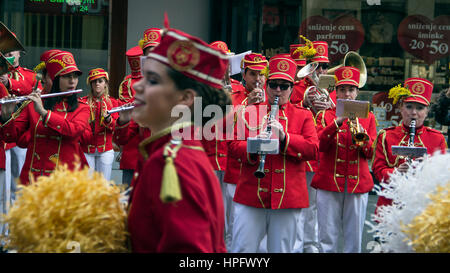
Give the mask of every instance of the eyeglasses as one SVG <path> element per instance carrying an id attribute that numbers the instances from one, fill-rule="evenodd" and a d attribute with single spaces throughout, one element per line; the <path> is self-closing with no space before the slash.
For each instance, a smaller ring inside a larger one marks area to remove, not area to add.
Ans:
<path id="1" fill-rule="evenodd" d="M 279 86 L 280 90 L 284 91 L 290 88 L 292 86 L 289 84 L 282 83 L 282 84 L 274 82 L 268 82 L 268 86 L 272 89 L 277 89 Z"/>

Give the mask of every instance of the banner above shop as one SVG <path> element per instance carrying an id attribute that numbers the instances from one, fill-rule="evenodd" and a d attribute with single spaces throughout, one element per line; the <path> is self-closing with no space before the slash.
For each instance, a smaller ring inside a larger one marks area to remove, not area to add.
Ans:
<path id="1" fill-rule="evenodd" d="M 439 16 L 432 20 L 422 15 L 412 15 L 405 18 L 400 24 L 397 33 L 399 43 L 404 50 L 416 57 L 423 60 L 428 64 L 432 64 L 433 62 L 449 55 L 450 31 L 450 16 L 446 15 Z"/>
<path id="2" fill-rule="evenodd" d="M 343 15 L 331 21 L 323 16 L 313 16 L 309 17 L 302 22 L 300 27 L 299 34 L 304 36 L 312 41 L 326 41 L 328 45 L 329 58 L 331 63 L 341 60 L 349 51 L 357 51 L 362 45 L 364 41 L 364 29 L 360 21 L 349 15 Z M 301 44 L 304 41 L 300 41 Z"/>

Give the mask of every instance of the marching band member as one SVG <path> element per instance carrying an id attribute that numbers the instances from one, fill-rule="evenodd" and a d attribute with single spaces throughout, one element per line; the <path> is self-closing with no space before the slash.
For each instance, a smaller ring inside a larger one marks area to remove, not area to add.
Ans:
<path id="1" fill-rule="evenodd" d="M 238 116 L 237 127 L 235 131 L 235 140 L 231 141 L 229 153 L 230 157 L 237 157 L 242 163 L 242 169 L 237 186 L 234 198 L 234 212 L 232 252 L 256 252 L 263 238 L 267 234 L 267 252 L 292 252 L 297 235 L 298 225 L 303 225 L 302 214 L 302 208 L 308 207 L 308 197 L 306 183 L 304 161 L 316 159 L 318 155 L 318 141 L 313 119 L 311 112 L 299 106 L 288 103 L 292 91 L 296 67 L 295 61 L 283 55 L 278 55 L 270 58 L 267 85 L 267 101 L 255 106 L 247 106 Z M 247 140 L 238 140 L 240 130 L 244 130 L 245 137 L 256 136 L 267 137 L 267 133 L 263 127 L 266 122 L 272 128 L 273 136 L 279 135 L 280 154 L 266 156 L 264 171 L 266 175 L 263 179 L 254 177 L 254 173 L 258 166 L 259 161 L 256 154 L 247 154 Z M 267 121 L 267 116 L 277 95 L 279 99 L 278 119 Z M 252 127 L 250 118 L 257 118 L 258 126 Z"/>
<path id="2" fill-rule="evenodd" d="M 234 108 L 233 113 L 229 113 L 229 115 L 237 115 L 244 105 L 249 105 L 256 104 L 262 101 L 264 91 L 261 87 L 265 85 L 265 77 L 261 72 L 267 67 L 268 62 L 264 56 L 258 53 L 251 53 L 244 56 L 242 63 L 243 74 L 243 81 L 246 83 L 245 86 L 239 83 L 231 83 L 232 90 L 231 93 L 231 100 Z M 226 245 L 228 250 L 231 250 L 234 217 L 233 200 L 237 183 L 241 175 L 241 166 L 242 162 L 239 158 L 227 157 L 226 167 L 224 176 L 225 190 L 224 198 L 226 217 L 226 225 L 225 229 L 226 233 L 225 238 Z M 227 156 L 230 152 L 230 141 L 227 141 Z M 235 129 L 236 124 L 233 124 L 232 128 Z M 229 128 L 228 124 L 225 128 Z"/>
<path id="3" fill-rule="evenodd" d="M 229 97 L 222 88 L 222 81 L 228 64 L 227 57 L 199 39 L 174 29 L 168 29 L 161 40 L 161 44 L 153 49 L 143 61 L 143 79 L 134 85 L 136 91 L 134 108 L 131 117 L 141 126 L 150 128 L 152 135 L 139 144 L 139 149 L 145 159 L 143 167 L 138 174 L 131 194 L 128 224 L 133 251 L 142 252 L 225 252 L 224 235 L 224 211 L 220 185 L 200 142 L 194 136 L 197 126 L 206 123 L 206 117 L 201 124 L 193 124 L 194 116 L 193 111 L 201 111 L 209 104 L 219 105 L 223 111 L 229 102 Z M 183 122 L 177 122 L 179 118 L 171 115 L 173 108 L 192 110 Z M 197 96 L 202 98 L 202 109 L 194 109 L 194 100 Z"/>
<path id="4" fill-rule="evenodd" d="M 362 236 L 368 198 L 368 193 L 374 186 L 372 177 L 369 170 L 368 161 L 372 156 L 373 152 L 372 143 L 376 136 L 375 116 L 370 112 L 368 118 L 356 118 L 356 124 L 360 124 L 366 137 L 361 141 L 354 141 L 350 121 L 344 117 L 336 117 L 336 109 L 328 109 L 317 114 L 317 121 L 320 153 L 318 170 L 313 177 L 312 186 L 317 189 L 317 213 L 319 236 L 319 243 L 323 252 L 337 252 L 340 229 L 343 228 L 344 244 L 344 252 L 361 252 Z M 357 68 L 345 66 L 334 71 L 337 79 L 336 86 L 336 95 L 338 99 L 349 99 L 354 100 L 357 96 L 360 73 Z"/>
<path id="5" fill-rule="evenodd" d="M 3 54 L 8 58 L 14 58 L 12 66 L 9 66 L 8 73 L 0 75 L 0 82 L 4 84 L 8 91 L 8 94 L 22 96 L 30 94 L 35 86 L 39 89 L 42 89 L 41 83 L 37 80 L 35 71 L 25 68 L 20 65 L 21 52 L 17 50 Z M 27 150 L 18 143 L 22 141 L 18 139 L 15 142 L 7 143 L 6 148 L 7 166 L 6 170 L 8 179 L 10 179 L 11 191 L 11 197 L 13 201 L 15 199 L 16 181 L 20 174 L 24 164 Z M 22 140 L 26 139 L 26 133 L 22 139 Z M 16 39 L 18 37 L 13 33 L 12 33 Z"/>
<path id="6" fill-rule="evenodd" d="M 430 155 L 439 150 L 444 154 L 447 147 L 444 136 L 437 130 L 424 126 L 424 121 L 428 115 L 433 86 L 431 82 L 425 79 L 419 78 L 410 78 L 405 81 L 404 88 L 398 86 L 391 89 L 388 96 L 394 99 L 394 104 L 400 102 L 399 108 L 403 122 L 399 125 L 386 128 L 380 131 L 376 139 L 372 169 L 375 176 L 379 181 L 389 182 L 389 175 L 396 170 L 400 172 L 406 172 L 409 167 L 407 160 L 404 157 L 392 154 L 391 146 L 408 146 L 410 135 L 410 129 L 411 121 L 416 120 L 415 128 L 414 147 L 427 147 L 427 153 Z M 380 195 L 377 204 L 377 208 L 386 205 L 390 205 L 392 201 Z"/>
<path id="7" fill-rule="evenodd" d="M 29 131 L 31 140 L 28 145 L 25 162 L 20 175 L 21 183 L 27 185 L 30 181 L 30 176 L 35 178 L 41 175 L 47 175 L 52 172 L 57 164 L 67 163 L 71 170 L 79 161 L 82 166 L 87 165 L 84 155 L 79 147 L 79 138 L 88 127 L 89 109 L 87 105 L 78 104 L 76 94 L 65 97 L 56 97 L 48 98 L 42 101 L 38 92 L 33 92 L 28 97 L 29 101 L 22 103 L 20 116 L 16 113 L 11 116 L 15 107 L 15 102 L 3 105 L 1 110 L 2 118 L 4 122 L 0 130 L 8 142 L 15 141 L 23 134 Z M 75 89 L 78 83 L 78 78 L 81 72 L 77 67 L 72 53 L 62 51 L 52 56 L 46 63 L 46 68 L 53 82 L 51 93 L 63 92 Z"/>
<path id="8" fill-rule="evenodd" d="M 6 144 L 3 140 L 3 136 L 0 136 L 0 214 L 7 214 L 11 201 L 10 192 L 11 194 L 11 187 L 9 183 L 6 183 L 12 179 L 5 180 L 7 179 L 6 174 L 6 155 L 5 150 Z M 8 92 L 6 87 L 0 82 L 0 98 L 8 96 Z M 5 224 L 0 224 L 0 236 L 4 236 L 6 232 Z M 2 245 L 0 243 L 0 253 L 2 249 Z M 2 126 L 2 122 L 0 120 L 0 126 Z M 1 104 L 0 107 L 1 110 Z"/>
<path id="9" fill-rule="evenodd" d="M 134 99 L 135 91 L 133 87 L 135 83 L 136 83 L 142 79 L 140 63 L 140 59 L 143 54 L 142 48 L 139 46 L 135 46 L 126 52 L 127 59 L 131 70 L 131 74 L 127 75 L 119 86 L 119 100 L 120 104 L 132 103 Z M 130 185 L 138 162 L 139 154 L 137 147 L 140 141 L 140 139 L 136 136 L 126 140 L 121 149 L 120 160 L 120 165 L 119 167 L 122 171 L 122 183 L 125 184 Z M 120 145 L 117 141 L 116 143 Z"/>
<path id="10" fill-rule="evenodd" d="M 143 39 L 139 40 L 139 45 L 143 51 L 143 56 L 148 56 L 149 52 L 156 46 L 160 44 L 161 38 L 161 34 L 162 30 L 158 28 L 150 28 L 146 30 L 145 30 L 143 35 Z"/>
<path id="11" fill-rule="evenodd" d="M 109 96 L 109 85 L 108 87 L 109 78 L 108 74 L 103 68 L 97 68 L 89 71 L 87 82 L 91 89 L 91 93 L 87 96 L 78 99 L 79 101 L 89 106 L 90 110 L 89 124 L 91 130 L 85 131 L 81 139 L 81 146 L 89 165 L 91 169 L 100 172 L 104 175 L 105 179 L 110 180 L 114 156 L 114 152 L 112 142 L 112 137 L 116 124 L 117 114 L 108 115 L 107 111 L 119 105 L 116 99 Z"/>

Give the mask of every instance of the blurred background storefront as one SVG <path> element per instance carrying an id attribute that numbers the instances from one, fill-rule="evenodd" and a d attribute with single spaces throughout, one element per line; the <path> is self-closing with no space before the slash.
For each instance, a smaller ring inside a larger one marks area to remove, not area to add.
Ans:
<path id="1" fill-rule="evenodd" d="M 23 66 L 33 68 L 39 61 L 40 54 L 51 47 L 72 51 L 80 68 L 84 73 L 79 86 L 86 90 L 85 78 L 88 70 L 97 67 L 107 68 L 111 76 L 112 95 L 117 94 L 118 84 L 129 71 L 125 55 L 126 50 L 137 45 L 145 29 L 152 27 L 162 27 L 164 12 L 168 13 L 171 27 L 177 28 L 210 42 L 217 40 L 226 41 L 232 52 L 239 53 L 249 50 L 262 53 L 267 57 L 289 52 L 289 44 L 300 43 L 299 33 L 311 40 L 323 40 L 328 42 L 331 67 L 340 64 L 348 51 L 357 51 L 362 57 L 367 68 L 367 83 L 358 98 L 373 101 L 375 94 L 383 92 L 411 77 L 427 78 L 435 84 L 433 99 L 443 89 L 448 87 L 450 79 L 449 61 L 450 25 L 450 0 L 252 0 L 175 0 L 157 1 L 135 0 L 1 0 L 0 5 L 0 20 L 17 35 L 27 51 L 20 61 Z M 388 103 L 378 101 L 373 105 L 381 128 L 398 123 L 399 113 Z M 431 118 L 427 125 L 446 131 Z M 389 114 L 383 113 L 381 109 L 388 110 Z"/>

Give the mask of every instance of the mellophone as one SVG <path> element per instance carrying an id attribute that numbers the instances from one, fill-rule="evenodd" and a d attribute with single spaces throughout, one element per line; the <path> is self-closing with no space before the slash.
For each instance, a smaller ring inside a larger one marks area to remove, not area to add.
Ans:
<path id="1" fill-rule="evenodd" d="M 122 106 L 113 108 L 107 111 L 108 114 L 110 114 L 123 111 L 130 110 L 134 108 L 136 106 L 132 105 L 127 105 L 129 106 Z"/>
<path id="2" fill-rule="evenodd" d="M 72 90 L 61 92 L 55 93 L 43 94 L 42 93 L 41 98 L 45 98 L 61 96 L 75 94 L 80 93 L 84 90 L 80 89 L 75 89 L 77 90 Z M 17 103 L 25 101 L 30 99 L 26 96 L 18 96 L 20 97 L 6 98 L 0 99 L 0 105 L 10 103 Z"/>

